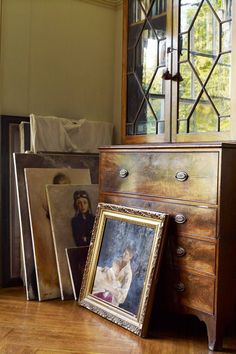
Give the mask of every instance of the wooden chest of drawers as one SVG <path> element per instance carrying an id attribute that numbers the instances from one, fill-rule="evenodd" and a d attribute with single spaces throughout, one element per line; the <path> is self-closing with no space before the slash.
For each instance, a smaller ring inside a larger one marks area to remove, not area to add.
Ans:
<path id="1" fill-rule="evenodd" d="M 163 266 L 166 273 L 166 280 L 165 289 L 168 307 L 171 311 L 188 314 L 193 314 L 206 323 L 208 334 L 209 348 L 213 350 L 222 346 L 222 338 L 225 325 L 235 317 L 236 312 L 236 225 L 236 145 L 223 143 L 197 144 L 189 144 L 131 145 L 105 147 L 100 149 L 100 201 L 152 210 L 162 211 L 171 215 L 166 252 L 166 258 Z"/>

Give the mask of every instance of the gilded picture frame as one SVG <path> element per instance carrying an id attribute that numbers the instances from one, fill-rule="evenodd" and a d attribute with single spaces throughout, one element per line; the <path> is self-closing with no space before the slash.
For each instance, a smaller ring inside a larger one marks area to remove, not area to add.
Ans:
<path id="1" fill-rule="evenodd" d="M 110 204 L 104 203 L 99 203 L 97 211 L 83 279 L 78 303 L 82 306 L 101 316 L 142 337 L 146 336 L 157 281 L 165 242 L 168 218 L 167 214 L 159 212 L 154 212 Z"/>

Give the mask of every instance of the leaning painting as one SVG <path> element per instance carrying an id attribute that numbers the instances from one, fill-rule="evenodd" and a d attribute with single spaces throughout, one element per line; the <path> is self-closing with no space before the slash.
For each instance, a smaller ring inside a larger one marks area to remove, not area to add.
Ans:
<path id="1" fill-rule="evenodd" d="M 167 219 L 167 215 L 163 213 L 152 212 L 109 204 L 99 203 L 93 231 L 92 241 L 90 246 L 79 300 L 79 304 L 104 317 L 141 336 L 146 335 L 149 318 L 163 249 Z"/>

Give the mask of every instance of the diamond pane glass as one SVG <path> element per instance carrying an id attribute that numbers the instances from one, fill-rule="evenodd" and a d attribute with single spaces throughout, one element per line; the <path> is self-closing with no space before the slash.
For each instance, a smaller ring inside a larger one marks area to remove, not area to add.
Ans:
<path id="1" fill-rule="evenodd" d="M 232 8 L 232 0 L 209 0 L 209 1 L 217 14 L 220 20 L 223 21 L 228 19 L 231 18 Z"/>
<path id="2" fill-rule="evenodd" d="M 180 73 L 184 80 L 179 83 L 179 97 L 182 98 L 191 100 L 195 100 L 199 94 L 201 90 L 201 86 L 191 67 L 188 63 L 184 63 L 180 64 Z"/>
<path id="3" fill-rule="evenodd" d="M 178 133 L 183 133 L 181 134 L 187 133 L 187 120 L 182 120 L 184 121 L 179 121 L 178 124 Z"/>
<path id="4" fill-rule="evenodd" d="M 161 99 L 153 97 L 149 97 L 149 101 L 152 108 L 155 114 L 157 121 L 159 121 L 163 119 L 164 115 L 164 99 Z"/>
<path id="5" fill-rule="evenodd" d="M 165 126 L 164 121 L 160 121 L 165 119 L 164 114 L 165 82 L 162 78 L 163 71 L 166 66 L 166 13 L 165 15 L 167 1 L 163 0 L 128 0 L 129 12 L 128 42 L 127 79 L 127 109 L 126 130 L 127 134 L 157 134 L 164 131 Z M 157 122 L 157 116 L 159 121 Z"/>
<path id="6" fill-rule="evenodd" d="M 156 120 L 148 103 L 145 101 L 142 106 L 141 110 L 138 116 L 137 120 L 135 124 L 135 134 L 138 135 L 152 134 L 156 134 Z"/>
<path id="7" fill-rule="evenodd" d="M 153 5 L 151 10 L 151 14 L 152 16 L 156 16 L 161 14 L 166 11 L 166 4 L 167 0 L 154 0 Z"/>
<path id="8" fill-rule="evenodd" d="M 149 94 L 155 94 L 164 95 L 165 89 L 165 80 L 162 79 L 163 72 L 166 70 L 163 68 L 159 68 L 157 72 L 153 81 L 151 87 L 149 91 Z"/>
<path id="9" fill-rule="evenodd" d="M 189 130 L 191 133 L 202 132 L 214 132 L 218 131 L 218 117 L 212 106 L 210 102 L 205 94 L 203 94 L 200 99 L 193 113 L 190 118 L 190 125 Z"/>
<path id="10" fill-rule="evenodd" d="M 220 115 L 230 115 L 230 108 L 231 84 L 230 80 L 231 76 L 231 67 L 230 63 L 231 55 L 229 54 L 222 55 L 215 68 L 206 86 L 207 91 L 216 107 Z M 230 62 L 226 64 L 225 62 Z"/>
<path id="11" fill-rule="evenodd" d="M 199 5 L 201 1 L 199 0 L 182 0 L 180 6 L 180 33 L 187 31 L 191 25 L 194 18 L 198 9 Z"/>
<path id="12" fill-rule="evenodd" d="M 128 75 L 127 89 L 127 93 L 129 98 L 127 101 L 127 122 L 130 123 L 134 122 L 136 118 L 139 109 L 142 101 L 143 99 L 143 95 L 140 88 L 138 83 L 134 75 L 132 75 L 134 74 Z"/>
<path id="13" fill-rule="evenodd" d="M 220 121 L 220 131 L 230 131 L 230 117 L 225 117 L 227 118 L 221 118 Z"/>
<path id="14" fill-rule="evenodd" d="M 152 2 L 152 0 L 140 0 L 140 2 L 142 6 L 146 13 L 147 13 L 150 8 L 150 6 Z"/>
<path id="15" fill-rule="evenodd" d="M 138 23 L 130 27 L 128 35 L 128 48 L 132 48 L 136 45 L 137 41 L 140 36 L 141 31 L 143 27 L 144 23 Z"/>
<path id="16" fill-rule="evenodd" d="M 232 13 L 232 0 L 204 0 L 200 1 L 182 0 L 180 3 L 180 29 L 179 40 L 182 41 L 182 51 L 179 57 L 179 70 L 183 80 L 178 84 L 179 92 L 178 119 L 178 133 L 198 133 L 209 132 L 228 131 L 230 127 L 230 98 L 231 94 L 230 90 L 231 84 L 231 53 L 225 53 L 231 51 L 232 31 L 231 17 Z"/>
<path id="17" fill-rule="evenodd" d="M 214 13 L 210 7 L 207 2 L 204 2 L 200 10 L 197 15 L 190 33 L 190 59 L 199 76 L 204 83 L 214 63 L 219 52 L 219 35 L 220 25 Z"/>
<path id="18" fill-rule="evenodd" d="M 180 100 L 179 103 L 179 118 L 180 120 L 185 119 L 187 119 L 188 118 L 193 107 L 193 105 L 194 103 L 190 101 L 184 100 Z"/>
<path id="19" fill-rule="evenodd" d="M 188 58 L 188 33 L 184 34 L 182 34 L 180 38 L 180 41 L 182 41 L 182 48 L 180 53 L 180 57 L 179 60 L 182 61 L 186 61 Z"/>
<path id="20" fill-rule="evenodd" d="M 226 22 L 222 24 L 222 52 L 231 50 L 232 44 L 232 33 L 231 22 Z"/>
<path id="21" fill-rule="evenodd" d="M 127 124 L 126 127 L 126 134 L 129 135 L 133 135 L 133 125 L 131 124 Z"/>
<path id="22" fill-rule="evenodd" d="M 155 33 L 151 27 L 147 24 L 148 28 L 144 29 L 141 36 L 138 41 L 136 48 L 135 65 L 135 71 L 140 83 L 145 91 L 147 91 L 149 86 L 157 67 L 158 63 L 158 41 Z"/>

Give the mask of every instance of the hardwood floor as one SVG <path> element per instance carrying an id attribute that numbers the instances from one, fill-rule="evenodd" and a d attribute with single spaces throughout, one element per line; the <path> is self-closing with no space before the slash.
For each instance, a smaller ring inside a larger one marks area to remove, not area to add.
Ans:
<path id="1" fill-rule="evenodd" d="M 188 317 L 181 320 L 177 318 L 167 320 L 155 326 L 151 325 L 149 338 L 142 339 L 120 327 L 78 306 L 77 301 L 69 301 L 53 300 L 45 302 L 26 301 L 23 288 L 0 289 L 0 354 L 26 354 L 30 353 L 45 354 L 65 354 L 69 353 L 88 354 L 155 354 L 208 354 L 213 352 L 208 351 L 205 325 L 193 317 Z M 224 337 L 224 353 L 236 353 L 236 325 L 231 327 Z"/>

